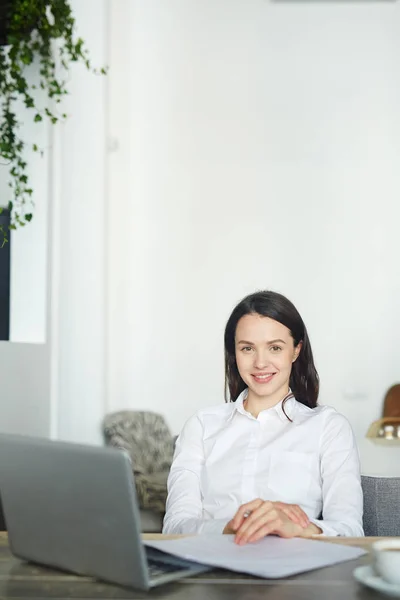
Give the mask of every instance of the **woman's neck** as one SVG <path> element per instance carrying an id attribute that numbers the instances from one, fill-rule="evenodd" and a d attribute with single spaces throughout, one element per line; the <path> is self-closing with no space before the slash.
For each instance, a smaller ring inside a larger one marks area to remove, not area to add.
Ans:
<path id="1" fill-rule="evenodd" d="M 289 386 L 284 386 L 286 387 L 281 388 L 274 393 L 268 396 L 259 396 L 249 389 L 248 394 L 246 398 L 243 403 L 245 410 L 257 418 L 261 411 L 267 410 L 275 406 L 283 400 L 289 393 Z"/>

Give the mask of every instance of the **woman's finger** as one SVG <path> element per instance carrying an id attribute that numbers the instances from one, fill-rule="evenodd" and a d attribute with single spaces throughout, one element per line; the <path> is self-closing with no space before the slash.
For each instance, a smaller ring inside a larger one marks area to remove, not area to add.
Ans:
<path id="1" fill-rule="evenodd" d="M 300 524 L 304 527 L 307 527 L 309 523 L 309 519 L 306 513 L 297 505 L 292 505 L 293 510 L 297 515 L 300 520 Z"/>
<path id="2" fill-rule="evenodd" d="M 251 515 L 253 511 L 260 507 L 264 502 L 262 499 L 258 498 L 250 502 L 242 505 L 237 511 L 232 521 L 232 527 L 235 531 L 242 525 L 243 521 Z"/>
<path id="3" fill-rule="evenodd" d="M 288 504 L 281 502 L 274 502 L 275 506 L 281 510 L 290 518 L 296 522 L 299 522 L 299 517 L 295 511 L 294 512 L 293 507 L 295 505 Z"/>
<path id="4" fill-rule="evenodd" d="M 290 507 L 284 507 L 280 510 L 285 513 L 287 517 L 291 519 L 293 522 L 298 524 L 304 527 L 308 525 L 307 521 L 302 514 Z"/>
<path id="5" fill-rule="evenodd" d="M 247 517 L 242 519 L 242 521 L 236 530 L 236 533 L 240 535 L 240 536 L 246 533 L 260 517 L 272 510 L 274 506 L 273 502 L 266 501 L 268 502 L 262 502 L 260 506 L 251 512 Z"/>
<path id="6" fill-rule="evenodd" d="M 257 518 L 255 516 L 250 523 L 250 521 L 245 523 L 237 532 L 235 538 L 235 542 L 240 544 L 242 542 L 246 543 L 250 537 L 267 523 L 271 521 L 276 519 L 279 515 L 278 511 L 275 509 L 270 510 L 259 514 Z"/>
<path id="7" fill-rule="evenodd" d="M 307 515 L 298 505 L 279 502 L 280 503 L 276 503 L 281 510 L 294 522 L 306 527 L 309 525 L 309 519 Z"/>
<path id="8" fill-rule="evenodd" d="M 239 545 L 243 545 L 247 543 L 252 543 L 257 541 L 269 535 L 274 533 L 276 531 L 281 527 L 282 523 L 281 519 L 278 517 L 273 519 L 265 524 L 261 527 L 248 538 L 242 539 L 239 543 Z"/>
<path id="9" fill-rule="evenodd" d="M 281 509 L 286 515 L 289 518 L 294 522 L 298 524 L 302 524 L 302 520 L 300 516 L 293 510 L 291 508 L 283 507 Z"/>

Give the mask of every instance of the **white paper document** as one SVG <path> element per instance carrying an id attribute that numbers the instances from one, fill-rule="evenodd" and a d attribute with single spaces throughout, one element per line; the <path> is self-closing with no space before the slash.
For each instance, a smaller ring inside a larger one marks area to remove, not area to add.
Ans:
<path id="1" fill-rule="evenodd" d="M 234 543 L 234 535 L 201 535 L 170 540 L 144 541 L 146 545 L 182 558 L 204 564 L 267 578 L 280 578 L 358 558 L 366 553 L 364 549 L 326 542 L 300 538 L 284 539 L 277 537 L 269 536 L 255 543 L 239 546 Z"/>

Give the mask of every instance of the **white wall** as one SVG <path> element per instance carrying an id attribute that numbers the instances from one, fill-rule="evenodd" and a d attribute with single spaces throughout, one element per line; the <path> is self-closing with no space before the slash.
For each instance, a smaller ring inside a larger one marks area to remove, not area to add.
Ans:
<path id="1" fill-rule="evenodd" d="M 44 344 L 24 344 L 5 342 L 0 342 L 1 402 L 0 432 L 5 433 L 15 433 L 48 437 L 49 432 L 50 420 L 49 385 L 48 356 L 48 347 Z"/>
<path id="2" fill-rule="evenodd" d="M 9 194 L 9 190 L 7 178 L 7 174 L 8 172 L 6 164 L 1 164 L 0 167 L 0 207 L 6 207 L 10 199 Z"/>
<path id="3" fill-rule="evenodd" d="M 18 302 L 19 312 L 32 332 L 45 322 L 47 329 L 46 343 L 30 344 L 0 343 L 1 415 L 0 430 L 47 436 L 60 439 L 98 443 L 102 441 L 100 426 L 105 409 L 106 380 L 105 357 L 106 252 L 107 248 L 106 199 L 106 77 L 88 73 L 82 66 L 74 65 L 68 76 L 69 94 L 62 108 L 69 114 L 68 123 L 50 128 L 44 161 L 37 160 L 37 154 L 30 158 L 29 166 L 35 195 L 35 217 L 31 224 L 15 235 L 14 266 L 17 254 L 19 258 L 13 282 L 13 306 Z M 77 23 L 77 34 L 85 39 L 94 67 L 107 65 L 108 40 L 107 27 L 108 0 L 73 0 L 71 4 Z M 40 313 L 32 311 L 40 294 L 44 299 Z M 42 258 L 40 270 L 36 272 L 31 268 L 36 256 Z M 47 133 L 39 128 L 37 135 L 41 140 Z M 27 332 L 19 328 L 21 336 Z M 25 119 L 25 112 L 21 112 L 21 118 Z"/>
<path id="4" fill-rule="evenodd" d="M 45 343 L 46 339 L 47 314 L 48 274 L 48 222 L 49 182 L 48 178 L 50 153 L 49 141 L 50 135 L 48 123 L 38 124 L 32 122 L 33 116 L 25 108 L 23 112 L 25 117 L 25 124 L 23 128 L 29 140 L 37 140 L 38 145 L 46 149 L 43 157 L 32 151 L 27 152 L 28 157 L 30 184 L 34 190 L 35 202 L 32 221 L 24 227 L 11 232 L 10 310 L 10 340 L 14 342 Z M 36 132 L 32 129 L 36 125 Z"/>
<path id="5" fill-rule="evenodd" d="M 88 73 L 82 65 L 74 65 L 70 72 L 69 91 L 64 107 L 68 117 L 66 124 L 55 129 L 53 186 L 54 198 L 52 220 L 51 330 L 52 342 L 51 370 L 52 376 L 52 413 L 51 436 L 66 440 L 99 443 L 102 439 L 100 425 L 105 408 L 106 378 L 105 360 L 106 342 L 105 324 L 107 227 L 106 218 L 106 191 L 107 183 L 105 163 L 106 157 L 106 77 Z M 77 35 L 85 40 L 94 67 L 104 67 L 107 63 L 107 0 L 73 0 L 71 4 L 77 24 Z"/>
<path id="6" fill-rule="evenodd" d="M 25 155 L 27 159 L 29 181 L 34 191 L 34 216 L 32 221 L 24 228 L 11 232 L 10 239 L 11 264 L 10 275 L 10 342 L 0 342 L 0 353 L 1 409 L 0 428 L 1 432 L 48 436 L 50 429 L 50 386 L 49 347 L 46 333 L 48 314 L 48 235 L 49 159 L 51 151 L 49 145 L 49 125 L 45 123 L 33 123 L 33 114 L 19 102 L 17 115 L 21 125 L 21 137 L 26 141 Z M 10 198 L 8 165 L 0 165 L 0 205 L 7 205 Z M 26 77 L 32 83 L 37 83 L 37 66 L 33 65 Z M 33 142 L 46 151 L 43 158 L 31 150 Z"/>
<path id="7" fill-rule="evenodd" d="M 114 130 L 119 146 L 110 163 L 111 235 L 113 259 L 109 282 L 109 410 L 125 407 L 163 411 L 175 432 L 197 408 L 223 401 L 223 328 L 233 305 L 245 294 L 263 287 L 286 293 L 300 309 L 308 326 L 322 382 L 321 401 L 335 406 L 349 416 L 358 436 L 363 436 L 371 419 L 379 418 L 385 390 L 400 377 L 396 335 L 400 325 L 397 297 L 400 291 L 396 226 L 400 216 L 397 158 L 400 150 L 398 53 L 400 49 L 399 5 L 395 3 L 284 3 L 261 0 L 136 0 L 112 3 L 114 24 L 124 22 L 124 27 L 114 27 L 111 48 L 126 61 L 111 63 L 115 85 L 126 92 L 111 98 L 111 136 Z"/>

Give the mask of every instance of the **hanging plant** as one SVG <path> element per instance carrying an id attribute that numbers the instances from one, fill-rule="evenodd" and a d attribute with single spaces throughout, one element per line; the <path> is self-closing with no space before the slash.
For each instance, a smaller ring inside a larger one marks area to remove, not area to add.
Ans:
<path id="1" fill-rule="evenodd" d="M 75 21 L 68 0 L 0 0 L 0 163 L 8 167 L 10 176 L 11 199 L 8 205 L 11 215 L 10 229 L 24 226 L 31 221 L 33 214 L 33 190 L 30 186 L 25 156 L 28 142 L 23 140 L 20 135 L 15 103 L 16 99 L 22 98 L 25 106 L 32 110 L 33 122 L 40 122 L 48 118 L 53 125 L 67 116 L 58 111 L 57 106 L 67 92 L 66 83 L 61 74 L 68 70 L 71 63 L 82 62 L 87 69 L 97 74 L 106 73 L 105 69 L 97 70 L 92 68 L 84 42 L 80 37 L 76 39 L 74 33 Z M 39 81 L 34 84 L 28 82 L 26 69 L 34 62 L 39 62 Z M 54 109 L 37 105 L 35 97 L 37 88 L 43 90 Z M 1 225 L 0 230 L 0 245 L 8 241 L 8 231 Z M 29 142 L 32 151 L 42 153 L 42 149 L 35 143 Z"/>

